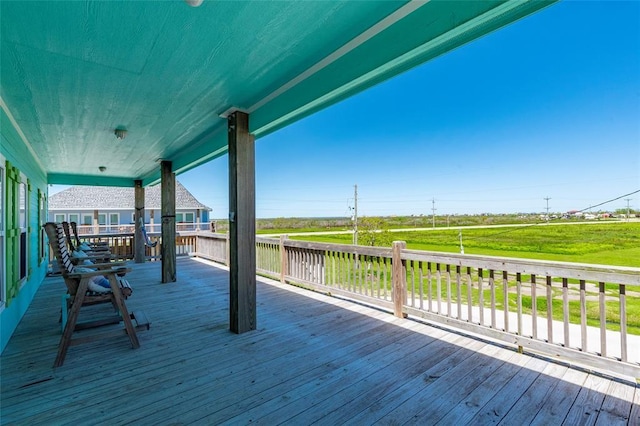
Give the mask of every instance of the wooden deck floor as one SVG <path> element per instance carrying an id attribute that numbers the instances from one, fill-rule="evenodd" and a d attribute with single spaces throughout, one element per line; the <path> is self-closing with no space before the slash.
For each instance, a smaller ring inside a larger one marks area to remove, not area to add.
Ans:
<path id="1" fill-rule="evenodd" d="M 228 332 L 228 272 L 192 259 L 182 258 L 178 262 L 178 283 L 160 284 L 159 263 L 136 265 L 128 277 L 134 286 L 134 293 L 127 303 L 130 310 L 143 309 L 152 322 L 151 330 L 139 333 L 141 348 L 132 350 L 124 334 L 70 348 L 64 366 L 52 369 L 60 333 L 58 315 L 64 284 L 60 278 L 47 278 L 1 358 L 1 425 L 10 424 L 222 424 L 386 424 L 582 424 L 640 424 L 640 390 L 634 384 L 584 372 L 409 320 L 402 320 L 371 308 L 261 279 L 258 285 L 258 331 L 237 335 Z"/>

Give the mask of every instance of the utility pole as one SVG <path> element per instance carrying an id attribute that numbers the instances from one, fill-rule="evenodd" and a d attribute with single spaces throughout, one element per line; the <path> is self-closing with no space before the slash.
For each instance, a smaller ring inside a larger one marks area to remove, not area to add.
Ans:
<path id="1" fill-rule="evenodd" d="M 626 198 L 625 200 L 627 203 L 627 215 L 626 213 L 627 222 L 629 222 L 630 214 L 630 208 L 629 204 L 631 200 L 630 198 Z"/>
<path id="2" fill-rule="evenodd" d="M 545 197 L 544 200 L 546 200 L 546 221 L 548 224 L 549 220 L 549 200 L 552 198 L 548 197 Z"/>
<path id="3" fill-rule="evenodd" d="M 358 197 L 357 184 L 355 184 L 354 187 L 354 226 L 353 243 L 354 245 L 358 245 Z"/>
<path id="4" fill-rule="evenodd" d="M 435 204 L 435 200 L 433 197 L 432 202 L 432 227 L 435 228 L 435 210 L 436 212 Z"/>

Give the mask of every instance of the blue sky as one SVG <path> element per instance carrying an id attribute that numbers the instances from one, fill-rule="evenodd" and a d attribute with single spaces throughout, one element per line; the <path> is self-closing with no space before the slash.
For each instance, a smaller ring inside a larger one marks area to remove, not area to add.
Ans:
<path id="1" fill-rule="evenodd" d="M 551 212 L 581 209 L 640 189 L 640 1 L 564 1 L 489 35 L 257 141 L 256 146 L 256 217 L 349 216 L 354 203 L 354 184 L 358 185 L 358 215 L 430 215 L 434 205 L 438 214 L 497 212 L 545 212 L 547 196 Z M 223 218 L 228 216 L 228 157 L 224 156 L 177 177 L 202 202 L 213 208 L 212 218 Z M 601 207 L 606 210 L 627 207 L 624 198 Z M 640 208 L 640 192 L 628 197 L 633 208 Z"/>

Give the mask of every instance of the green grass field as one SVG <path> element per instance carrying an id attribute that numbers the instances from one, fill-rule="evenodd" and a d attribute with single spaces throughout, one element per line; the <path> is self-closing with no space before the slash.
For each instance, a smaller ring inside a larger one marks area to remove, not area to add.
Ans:
<path id="1" fill-rule="evenodd" d="M 462 229 L 462 238 L 465 254 L 474 254 L 597 264 L 640 267 L 640 222 L 620 223 L 546 226 L 542 225 L 505 228 Z M 438 228 L 432 231 L 404 231 L 391 233 L 392 240 L 405 241 L 410 249 L 460 253 L 459 229 L 449 228 Z M 292 237 L 292 239 L 343 244 L 350 244 L 353 236 L 346 234 L 316 236 Z"/>

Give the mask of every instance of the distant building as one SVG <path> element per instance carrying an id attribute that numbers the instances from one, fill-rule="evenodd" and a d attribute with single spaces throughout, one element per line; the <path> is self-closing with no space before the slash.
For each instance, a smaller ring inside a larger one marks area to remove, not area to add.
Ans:
<path id="1" fill-rule="evenodd" d="M 74 186 L 65 190 L 53 195 L 49 199 L 49 221 L 58 222 L 76 222 L 84 232 L 131 232 L 136 221 L 135 208 L 134 187 L 108 187 Z M 176 181 L 176 222 L 178 230 L 208 229 L 209 214 L 212 209 L 198 201 L 180 182 Z M 161 223 L 161 185 L 145 188 L 145 225 L 150 232 L 158 231 Z"/>

